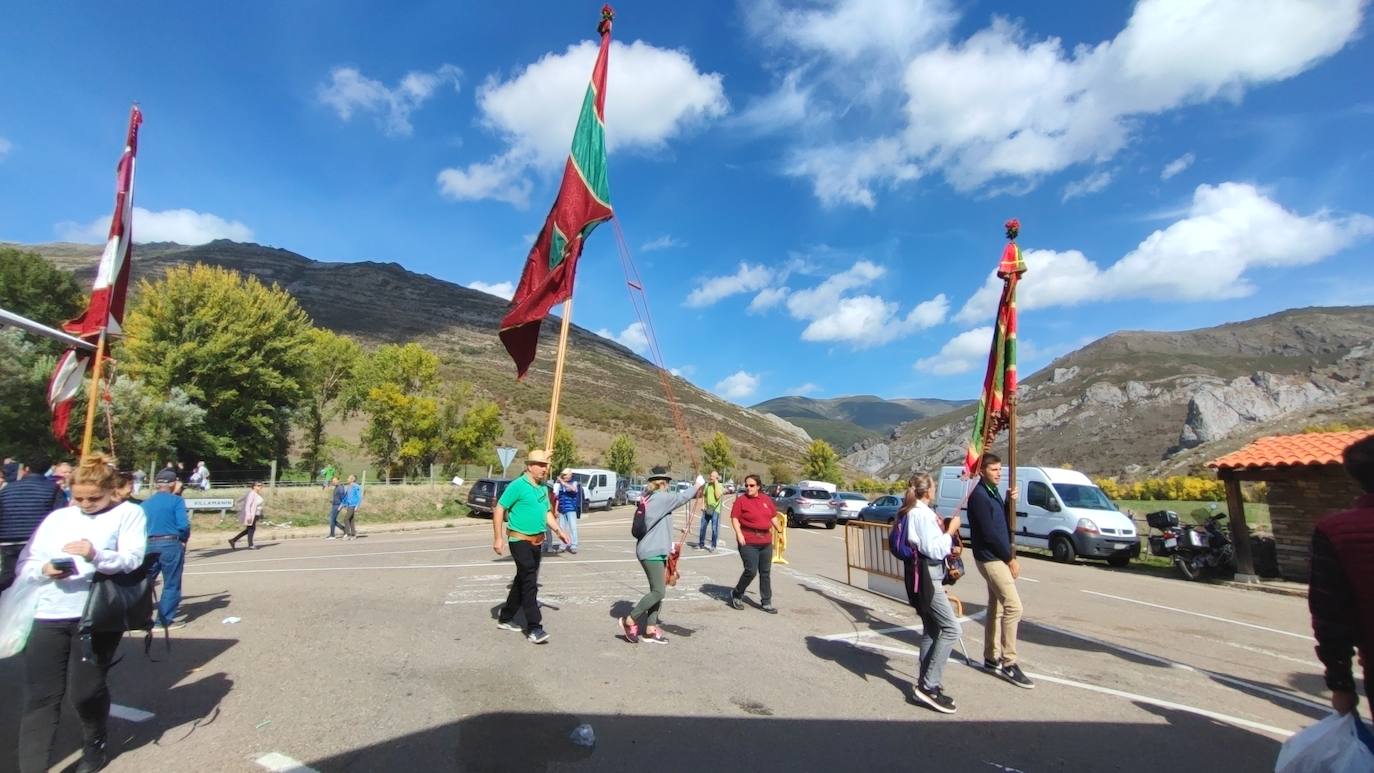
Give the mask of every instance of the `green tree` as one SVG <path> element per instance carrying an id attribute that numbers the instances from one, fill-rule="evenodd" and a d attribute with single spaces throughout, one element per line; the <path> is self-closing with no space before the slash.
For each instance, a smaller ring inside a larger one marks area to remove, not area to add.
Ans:
<path id="1" fill-rule="evenodd" d="M 124 346 L 117 356 L 125 374 L 140 379 L 154 394 L 169 394 L 172 387 L 180 387 L 193 402 L 206 410 L 202 429 L 181 452 L 227 466 L 266 467 L 273 459 L 284 460 L 292 421 L 306 398 L 311 322 L 291 295 L 276 285 L 268 287 L 255 278 L 221 268 L 199 265 L 170 267 L 162 280 L 140 282 L 136 302 L 126 318 Z"/>
<path id="2" fill-rule="evenodd" d="M 410 343 L 403 345 L 384 345 L 359 364 L 354 396 L 348 399 L 370 417 L 362 436 L 363 444 L 385 476 L 425 473 L 429 464 L 435 462 L 438 454 L 441 429 L 440 403 L 433 393 L 438 383 L 438 357 L 418 344 Z"/>
<path id="3" fill-rule="evenodd" d="M 555 429 L 552 453 L 551 476 L 567 467 L 577 466 L 577 451 L 575 441 L 572 432 L 559 421 Z"/>
<path id="4" fill-rule="evenodd" d="M 468 407 L 455 422 L 450 418 L 457 413 L 457 405 L 452 403 L 446 406 L 446 415 L 450 417 L 445 423 L 446 427 L 440 457 L 449 472 L 458 464 L 477 463 L 484 459 L 495 464 L 494 447 L 504 431 L 500 408 L 496 403 L 484 400 Z"/>
<path id="5" fill-rule="evenodd" d="M 345 397 L 353 382 L 362 356 L 362 349 L 356 342 L 326 329 L 314 328 L 309 333 L 310 343 L 306 351 L 307 398 L 298 418 L 298 425 L 303 433 L 302 465 L 308 470 L 310 480 L 314 481 L 324 462 L 324 454 L 327 440 L 325 430 L 326 423 L 337 415 L 349 413 L 350 403 Z"/>
<path id="6" fill-rule="evenodd" d="M 826 441 L 819 439 L 814 439 L 808 447 L 803 457 L 803 475 L 806 479 L 824 481 L 838 484 L 843 479 L 838 462 L 838 457 L 832 446 Z"/>
<path id="7" fill-rule="evenodd" d="M 46 325 L 57 326 L 80 313 L 86 304 L 84 294 L 71 272 L 57 268 L 39 254 L 8 247 L 0 247 L 0 307 Z"/>
<path id="8" fill-rule="evenodd" d="M 627 434 L 619 434 L 612 441 L 606 452 L 606 466 L 624 479 L 633 476 L 637 469 L 636 450 L 634 443 Z"/>
<path id="9" fill-rule="evenodd" d="M 177 458 L 177 451 L 195 439 L 201 431 L 206 411 L 191 400 L 184 390 L 174 386 L 165 394 L 154 393 L 136 378 L 118 378 L 111 387 L 111 422 L 114 432 L 114 451 L 122 468 L 147 468 L 149 463 Z"/>
<path id="10" fill-rule="evenodd" d="M 712 470 L 718 471 L 724 480 L 729 478 L 736 464 L 728 437 L 723 432 L 717 431 L 702 447 L 706 473 Z"/>
<path id="11" fill-rule="evenodd" d="M 61 448 L 51 433 L 49 408 L 46 402 L 46 389 L 57 359 L 46 352 L 41 342 L 29 337 L 21 329 L 0 329 L 0 437 L 4 442 L 4 453 L 22 460 L 37 454 L 51 455 L 59 453 Z M 79 425 L 80 419 L 75 417 L 72 422 Z M 84 401 L 78 401 L 78 406 L 84 406 Z"/>

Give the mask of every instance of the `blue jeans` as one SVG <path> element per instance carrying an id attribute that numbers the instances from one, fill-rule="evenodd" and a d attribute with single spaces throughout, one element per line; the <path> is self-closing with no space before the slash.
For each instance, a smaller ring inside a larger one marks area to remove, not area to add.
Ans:
<path id="1" fill-rule="evenodd" d="M 709 523 L 711 530 L 711 538 L 710 547 L 713 551 L 717 548 L 720 520 L 719 512 L 709 510 L 705 510 L 702 514 L 697 546 L 700 548 L 704 546 L 707 528 Z"/>
<path id="2" fill-rule="evenodd" d="M 331 506 L 329 517 L 329 536 L 334 538 L 336 530 L 339 526 L 338 521 L 338 516 L 340 508 L 336 506 Z"/>
<path id="3" fill-rule="evenodd" d="M 941 688 L 944 668 L 960 635 L 960 628 L 943 584 L 945 573 L 943 562 L 930 562 L 919 556 L 911 566 L 915 569 L 921 569 L 920 564 L 925 563 L 924 572 L 919 581 L 927 586 L 918 595 L 917 612 L 923 624 L 922 637 L 920 641 L 919 682 L 923 689 Z"/>
<path id="4" fill-rule="evenodd" d="M 150 569 L 155 578 L 160 573 L 162 577 L 163 586 L 159 600 L 158 619 L 159 624 L 166 625 L 170 624 L 178 608 L 182 595 L 182 573 L 184 562 L 184 544 L 176 539 L 152 539 L 147 542 L 146 552 L 151 553 L 156 552 L 159 556 L 158 562 Z"/>
<path id="5" fill-rule="evenodd" d="M 565 511 L 559 513 L 558 520 L 559 524 L 570 538 L 571 542 L 570 547 L 575 550 L 579 547 L 578 525 L 579 513 L 575 511 Z"/>

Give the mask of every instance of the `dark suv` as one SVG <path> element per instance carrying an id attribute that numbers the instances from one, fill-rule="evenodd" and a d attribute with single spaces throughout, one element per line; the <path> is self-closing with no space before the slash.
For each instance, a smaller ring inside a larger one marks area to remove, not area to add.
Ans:
<path id="1" fill-rule="evenodd" d="M 513 479 L 498 479 L 484 478 L 475 482 L 468 493 L 466 504 L 472 514 L 491 517 L 495 506 L 506 487 Z"/>
<path id="2" fill-rule="evenodd" d="M 803 488 L 793 485 L 784 485 L 774 499 L 778 511 L 785 513 L 788 527 L 797 527 L 814 522 L 823 522 L 827 529 L 834 529 L 838 519 L 838 515 L 830 503 L 833 495 L 828 491 L 821 489 Z"/>

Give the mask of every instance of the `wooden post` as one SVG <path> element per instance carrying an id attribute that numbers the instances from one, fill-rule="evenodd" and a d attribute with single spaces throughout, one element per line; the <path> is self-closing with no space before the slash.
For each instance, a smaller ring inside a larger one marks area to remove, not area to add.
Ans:
<path id="1" fill-rule="evenodd" d="M 1253 583 L 1259 582 L 1259 578 L 1255 572 L 1248 525 L 1245 516 L 1244 503 L 1239 480 L 1231 471 L 1217 470 L 1224 483 L 1227 499 L 1231 540 L 1235 551 L 1237 570 L 1235 577 L 1236 582 Z"/>
<path id="2" fill-rule="evenodd" d="M 549 415 L 546 433 L 545 451 L 552 453 L 559 407 L 567 348 L 568 337 L 572 312 L 572 301 L 571 296 L 564 304 L 562 312 L 562 320 L 556 359 L 554 379 Z"/>
<path id="3" fill-rule="evenodd" d="M 95 417 L 97 404 L 99 397 L 99 384 L 102 373 L 102 368 L 105 351 L 106 331 L 102 328 L 98 340 L 94 358 L 94 362 L 88 396 L 88 401 L 81 450 L 81 460 L 83 464 L 91 452 Z"/>
<path id="4" fill-rule="evenodd" d="M 277 474 L 277 462 L 274 458 L 270 464 L 270 469 L 269 476 L 270 474 L 269 487 L 270 493 L 275 494 Z"/>

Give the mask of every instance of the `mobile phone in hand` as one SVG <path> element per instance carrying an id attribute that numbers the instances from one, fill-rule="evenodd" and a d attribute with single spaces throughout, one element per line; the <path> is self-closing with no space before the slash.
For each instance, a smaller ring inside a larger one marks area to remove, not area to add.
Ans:
<path id="1" fill-rule="evenodd" d="M 59 557 L 51 560 L 50 562 L 55 569 L 66 574 L 73 574 L 77 571 L 74 559 L 69 557 Z"/>

